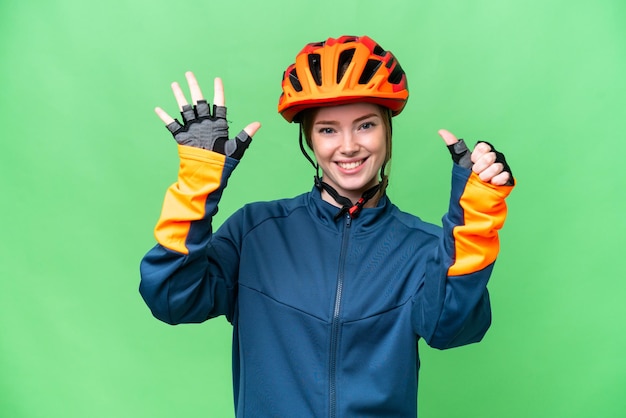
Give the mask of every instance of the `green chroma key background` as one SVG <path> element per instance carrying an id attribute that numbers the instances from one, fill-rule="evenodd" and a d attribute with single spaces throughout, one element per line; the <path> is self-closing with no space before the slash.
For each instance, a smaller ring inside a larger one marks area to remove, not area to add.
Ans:
<path id="1" fill-rule="evenodd" d="M 443 127 L 473 143 L 480 139 L 492 141 L 506 154 L 519 184 L 509 199 L 510 214 L 502 234 L 502 251 L 490 284 L 495 322 L 481 344 L 440 352 L 420 343 L 422 366 L 420 378 L 420 417 L 626 417 L 626 275 L 624 271 L 625 212 L 624 134 L 626 130 L 626 4 L 621 0 L 509 0 L 275 1 L 116 1 L 112 2 L 3 0 L 0 4 L 1 115 L 0 154 L 0 416 L 9 418 L 140 417 L 233 417 L 230 369 L 230 325 L 222 318 L 199 325 L 168 326 L 153 319 L 138 293 L 140 257 L 154 244 L 153 229 L 166 188 L 175 180 L 178 163 L 174 141 L 152 110 L 158 104 L 172 114 L 178 113 L 169 82 L 184 81 L 184 71 L 194 70 L 208 99 L 212 97 L 212 77 L 223 77 L 233 134 L 254 119 L 264 124 L 229 183 L 215 225 L 246 202 L 292 196 L 311 189 L 313 171 L 298 149 L 296 126 L 285 123 L 276 111 L 282 73 L 305 43 L 343 34 L 368 35 L 396 54 L 408 74 L 411 96 L 405 112 L 396 119 L 390 196 L 399 207 L 437 224 L 447 207 L 451 159 L 436 131 Z"/>

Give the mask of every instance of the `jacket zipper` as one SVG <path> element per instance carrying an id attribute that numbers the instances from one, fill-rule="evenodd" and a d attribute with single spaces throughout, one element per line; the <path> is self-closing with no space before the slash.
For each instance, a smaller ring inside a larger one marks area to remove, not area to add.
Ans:
<path id="1" fill-rule="evenodd" d="M 345 262 L 349 233 L 349 229 L 351 225 L 352 219 L 349 214 L 346 214 L 346 221 L 342 239 L 342 243 L 339 261 L 339 267 L 336 287 L 336 291 L 331 328 L 331 340 L 329 370 L 329 418 L 336 418 L 337 414 L 337 389 L 336 374 L 340 325 L 340 316 L 344 279 Z"/>

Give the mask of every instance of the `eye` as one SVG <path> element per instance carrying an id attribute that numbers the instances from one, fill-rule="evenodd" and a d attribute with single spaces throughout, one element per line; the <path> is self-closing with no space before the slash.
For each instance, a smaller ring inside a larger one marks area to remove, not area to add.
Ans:
<path id="1" fill-rule="evenodd" d="M 335 131 L 333 128 L 329 127 L 322 127 L 318 129 L 318 133 L 324 135 L 329 135 L 335 132 Z"/>
<path id="2" fill-rule="evenodd" d="M 362 123 L 359 127 L 360 130 L 366 130 L 374 128 L 376 125 L 377 124 L 372 121 L 369 121 Z"/>

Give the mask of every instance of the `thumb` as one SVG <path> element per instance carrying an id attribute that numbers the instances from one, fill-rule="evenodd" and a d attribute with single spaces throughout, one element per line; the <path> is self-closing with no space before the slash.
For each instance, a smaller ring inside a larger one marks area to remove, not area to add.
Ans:
<path id="1" fill-rule="evenodd" d="M 447 146 L 453 145 L 459 141 L 454 134 L 444 129 L 440 129 L 438 132 L 439 136 L 443 139 Z"/>
<path id="2" fill-rule="evenodd" d="M 445 142 L 453 160 L 457 164 L 465 168 L 470 169 L 473 165 L 471 158 L 471 154 L 468 149 L 465 143 L 462 139 L 457 139 L 455 135 L 446 130 L 442 129 L 437 132 Z"/>
<path id="3" fill-rule="evenodd" d="M 260 129 L 261 125 L 261 123 L 259 122 L 254 122 L 252 123 L 251 123 L 244 128 L 244 131 L 251 137 L 253 137 L 256 132 Z"/>

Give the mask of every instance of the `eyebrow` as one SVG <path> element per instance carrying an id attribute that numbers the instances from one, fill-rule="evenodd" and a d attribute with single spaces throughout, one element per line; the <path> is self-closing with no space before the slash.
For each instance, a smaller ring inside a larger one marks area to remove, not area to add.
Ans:
<path id="1" fill-rule="evenodd" d="M 351 123 L 357 123 L 366 119 L 368 119 L 372 117 L 379 117 L 381 116 L 375 113 L 371 113 L 357 118 Z M 327 125 L 336 125 L 340 123 L 338 121 L 328 120 L 319 120 L 314 123 L 314 125 L 322 124 Z"/>

